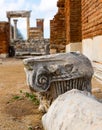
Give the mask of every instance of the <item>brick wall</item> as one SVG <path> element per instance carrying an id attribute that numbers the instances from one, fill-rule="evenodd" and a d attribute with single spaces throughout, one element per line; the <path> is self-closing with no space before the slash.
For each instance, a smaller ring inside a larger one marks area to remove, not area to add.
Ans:
<path id="1" fill-rule="evenodd" d="M 29 30 L 29 39 L 36 39 L 34 40 L 42 39 L 44 37 L 43 34 L 44 32 L 43 27 L 44 25 L 43 24 L 44 20 L 42 19 L 36 19 L 36 27 L 30 27 Z"/>
<path id="2" fill-rule="evenodd" d="M 42 39 L 43 37 L 43 36 L 41 28 L 34 27 L 30 27 L 29 30 L 29 39 L 33 39 L 37 40 L 38 39 Z"/>
<path id="3" fill-rule="evenodd" d="M 8 54 L 9 45 L 10 41 L 10 37 L 9 24 L 8 22 L 0 22 L 0 54 Z"/>
<path id="4" fill-rule="evenodd" d="M 44 31 L 44 24 L 43 26 L 44 22 L 44 19 L 36 19 L 36 24 L 37 28 L 41 29 L 43 34 Z"/>
<path id="5" fill-rule="evenodd" d="M 82 37 L 83 39 L 93 37 L 98 35 L 102 35 L 102 0 L 82 0 Z"/>
<path id="6" fill-rule="evenodd" d="M 66 21 L 65 19 L 66 24 L 65 22 L 66 26 L 66 43 L 67 45 L 70 41 L 70 1 L 69 0 L 65 0 L 65 13 Z"/>
<path id="7" fill-rule="evenodd" d="M 65 46 L 69 44 L 70 43 L 79 43 L 83 40 L 81 39 L 92 38 L 95 36 L 102 35 L 102 0 L 58 0 L 57 6 L 58 8 L 58 13 L 54 16 L 53 20 L 50 21 L 51 25 L 51 29 L 50 36 L 51 36 L 50 38 L 51 48 L 54 48 L 54 46 L 57 50 L 57 52 L 61 52 L 61 48 L 65 49 Z"/>
<path id="8" fill-rule="evenodd" d="M 82 37 L 81 34 L 81 0 L 71 0 L 70 2 L 70 6 L 68 7 L 66 4 L 66 8 L 69 8 L 70 7 L 70 22 L 69 20 L 70 26 L 70 42 L 81 42 Z M 68 28 L 68 25 L 65 27 Z M 68 17 L 68 16 L 69 15 L 65 16 Z"/>
<path id="9" fill-rule="evenodd" d="M 67 43 L 65 44 L 68 44 L 72 42 L 72 43 L 75 42 L 80 42 L 82 38 L 81 33 L 82 35 L 81 30 L 81 0 L 73 0 L 69 1 L 71 0 L 66 0 L 65 3 L 65 11 L 66 25 L 66 39 Z"/>
<path id="10" fill-rule="evenodd" d="M 50 48 L 52 49 L 53 48 L 57 50 L 57 52 L 61 52 L 65 51 L 66 39 L 66 33 L 65 28 L 66 30 L 65 25 L 65 0 L 59 0 L 57 3 L 58 11 L 56 15 L 54 16 L 53 20 L 50 21 L 50 28 L 51 26 L 50 31 L 51 29 L 50 36 Z"/>
<path id="11" fill-rule="evenodd" d="M 58 12 L 54 17 L 53 20 L 50 21 L 51 32 L 50 33 L 50 38 L 51 48 L 56 48 L 58 53 L 59 52 L 65 51 L 66 45 L 72 42 L 80 42 L 82 37 L 81 34 L 82 34 L 81 31 L 81 0 L 60 0 L 57 2 Z"/>

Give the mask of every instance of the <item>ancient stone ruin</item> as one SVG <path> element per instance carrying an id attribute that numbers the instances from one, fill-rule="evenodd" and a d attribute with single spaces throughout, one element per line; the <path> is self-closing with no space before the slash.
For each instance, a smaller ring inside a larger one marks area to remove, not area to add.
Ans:
<path id="1" fill-rule="evenodd" d="M 80 52 L 82 51 L 81 44 L 82 35 L 80 34 L 82 34 L 81 29 L 81 0 L 72 0 L 74 1 L 66 0 L 58 0 L 57 3 L 58 11 L 55 15 L 54 17 L 50 22 L 50 37 L 51 49 L 55 49 L 57 53 L 58 52 L 65 52 L 67 47 L 67 45 L 72 44 L 74 44 L 72 45 L 76 47 L 73 47 L 71 45 L 71 49 L 66 50 L 69 51 L 80 51 Z"/>
<path id="2" fill-rule="evenodd" d="M 0 52 L 1 56 L 7 57 L 8 55 L 12 57 L 12 56 L 16 56 L 16 57 L 20 56 L 24 56 L 24 55 L 28 56 L 37 55 L 42 55 L 49 54 L 50 52 L 50 46 L 49 39 L 45 39 L 44 36 L 44 19 L 36 19 L 36 27 L 30 27 L 30 17 L 31 11 L 28 11 L 23 10 L 19 11 L 7 11 L 6 13 L 8 20 L 8 22 L 0 22 L 0 28 L 1 32 L 0 39 L 1 44 L 0 47 Z M 26 18 L 27 24 L 27 40 L 20 39 L 17 34 L 18 29 L 17 28 L 17 18 L 20 18 L 18 17 L 25 18 Z M 13 19 L 14 24 L 14 28 L 11 24 L 11 19 Z"/>
<path id="3" fill-rule="evenodd" d="M 29 39 L 33 39 L 38 40 L 44 39 L 44 19 L 36 19 L 36 27 L 29 27 Z"/>
<path id="4" fill-rule="evenodd" d="M 38 57 L 26 59 L 24 61 L 26 75 L 27 79 L 27 83 L 30 88 L 31 89 L 38 92 L 41 92 L 41 95 L 45 96 L 47 100 L 51 101 L 50 102 L 50 103 L 55 99 L 61 94 L 65 93 L 65 92 L 70 90 L 74 88 L 84 91 L 92 92 L 91 91 L 91 80 L 93 73 L 93 69 L 90 62 L 87 57 L 79 53 L 73 52 L 69 53 L 66 53 L 49 55 Z"/>
<path id="5" fill-rule="evenodd" d="M 53 20 L 50 21 L 50 48 L 54 50 L 55 48 L 56 52 L 56 53 L 61 52 L 65 52 L 66 40 L 65 24 L 65 20 L 64 9 L 64 3 L 65 5 L 64 1 L 61 0 L 57 2 L 58 12 L 54 17 Z"/>
<path id="6" fill-rule="evenodd" d="M 31 11 L 7 11 L 7 17 L 10 24 L 10 40 L 12 40 L 12 28 L 11 28 L 11 18 L 18 18 L 21 17 L 21 18 L 27 18 L 26 22 L 27 21 L 27 38 L 29 38 L 29 27 L 30 27 L 30 13 L 31 13 Z M 15 29 L 14 29 L 14 36 L 16 36 L 16 29 L 17 29 L 17 20 L 14 20 L 14 27 Z M 15 37 L 14 38 L 15 38 Z"/>
<path id="7" fill-rule="evenodd" d="M 41 39 L 33 40 L 35 39 L 31 39 L 26 41 L 22 40 L 23 41 L 19 40 L 12 43 L 12 47 L 13 45 L 15 50 L 15 55 L 16 57 L 23 56 L 30 56 L 28 55 L 32 56 L 36 56 L 49 54 L 50 50 L 49 39 L 43 39 L 39 40 Z"/>
<path id="8" fill-rule="evenodd" d="M 30 27 L 30 17 L 31 11 L 27 11 L 24 10 L 20 11 L 7 11 L 7 15 L 8 21 L 10 24 L 9 23 L 10 27 L 10 38 L 11 42 L 13 40 L 19 40 L 17 37 L 17 20 L 18 22 L 17 18 L 21 17 L 22 18 L 26 18 L 27 24 L 27 39 L 35 39 L 35 40 L 39 39 L 43 39 L 43 35 L 44 29 L 43 31 L 44 26 L 43 28 L 44 24 L 43 26 L 44 20 L 45 19 L 36 19 L 36 23 L 37 27 Z M 14 30 L 12 33 L 11 20 L 12 18 L 16 18 L 17 19 L 13 19 L 14 23 Z"/>

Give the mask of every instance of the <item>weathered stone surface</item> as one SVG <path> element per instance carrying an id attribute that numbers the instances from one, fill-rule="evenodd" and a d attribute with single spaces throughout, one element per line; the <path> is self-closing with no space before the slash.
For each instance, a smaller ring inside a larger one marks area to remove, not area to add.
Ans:
<path id="1" fill-rule="evenodd" d="M 44 39 L 40 40 L 42 39 L 38 40 L 31 39 L 27 41 L 21 41 L 19 40 L 12 43 L 11 45 L 14 46 L 15 50 L 15 54 L 16 56 L 27 55 L 42 55 L 49 54 L 49 50 L 50 52 L 49 47 L 49 39 Z"/>
<path id="2" fill-rule="evenodd" d="M 91 92 L 91 80 L 93 73 L 93 69 L 90 62 L 87 57 L 79 53 L 73 52 L 69 53 L 66 53 L 49 55 L 45 56 L 38 57 L 26 59 L 24 60 L 25 70 L 27 78 L 27 83 L 29 87 L 33 90 L 40 92 L 41 92 L 41 96 L 39 97 L 45 100 L 49 100 L 48 101 L 49 106 L 53 100 L 61 94 L 74 88 L 76 88 L 80 90 L 87 91 Z"/>
<path id="3" fill-rule="evenodd" d="M 30 17 L 30 15 L 31 11 L 27 11 L 23 10 L 21 11 L 7 11 L 7 16 L 8 18 L 15 17 L 13 18 L 18 17 Z"/>
<path id="4" fill-rule="evenodd" d="M 46 114 L 42 117 L 42 121 L 44 128 L 44 130 L 101 130 L 102 128 L 102 104 L 100 103 L 96 100 L 88 93 L 83 92 L 78 90 L 73 90 L 69 91 L 64 94 L 59 96 L 52 104 L 49 109 L 47 114 Z"/>
<path id="5" fill-rule="evenodd" d="M 29 20 L 31 11 L 27 11 L 21 10 L 23 11 L 7 11 L 6 13 L 8 20 L 8 21 L 10 25 L 11 26 L 11 18 L 24 17 L 28 18 L 26 19 L 27 21 L 27 38 L 29 38 L 29 32 L 30 22 L 30 18 Z M 12 36 L 12 29 L 10 26 L 10 40 L 11 42 L 13 37 Z"/>
<path id="6" fill-rule="evenodd" d="M 75 87 L 79 87 L 79 89 L 83 90 L 87 89 L 85 90 L 91 91 L 90 81 L 93 73 L 93 69 L 90 62 L 87 57 L 79 53 L 73 52 L 69 53 L 56 54 L 50 55 L 38 57 L 26 59 L 24 61 L 25 68 L 27 73 L 26 73 L 28 78 L 27 79 L 29 86 L 33 88 L 35 90 L 40 92 L 44 92 L 48 90 L 50 87 L 51 83 L 53 83 L 57 81 L 59 82 L 64 81 L 74 80 L 76 79 L 80 80 L 81 77 L 80 86 L 79 84 L 75 85 L 76 82 L 78 83 L 77 81 L 73 81 L 74 83 L 70 85 L 70 83 L 68 86 L 67 81 L 65 87 L 72 87 L 70 88 L 65 88 L 68 89 L 68 90 Z M 55 85 L 56 87 L 59 85 Z M 63 86 L 64 88 L 64 85 Z"/>

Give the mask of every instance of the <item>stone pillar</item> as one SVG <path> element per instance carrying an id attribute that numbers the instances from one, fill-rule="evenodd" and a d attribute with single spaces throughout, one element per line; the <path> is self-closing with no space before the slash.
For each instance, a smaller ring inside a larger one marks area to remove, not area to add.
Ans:
<path id="1" fill-rule="evenodd" d="M 13 20 L 14 22 L 14 40 L 18 39 L 17 38 L 17 21 L 19 20 L 15 19 Z"/>
<path id="2" fill-rule="evenodd" d="M 10 42 L 12 39 L 12 29 L 11 22 L 11 18 L 8 18 L 8 20 L 10 28 Z"/>
<path id="3" fill-rule="evenodd" d="M 29 39 L 29 32 L 30 22 L 29 18 L 30 18 L 28 15 L 27 20 L 27 39 Z"/>
<path id="4" fill-rule="evenodd" d="M 42 38 L 44 35 L 44 19 L 36 19 L 36 22 L 37 28 L 40 28 L 42 32 Z"/>

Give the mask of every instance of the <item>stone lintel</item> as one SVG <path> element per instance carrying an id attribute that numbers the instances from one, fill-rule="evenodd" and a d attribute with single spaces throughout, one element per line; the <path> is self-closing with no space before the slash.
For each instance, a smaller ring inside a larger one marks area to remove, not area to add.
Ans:
<path id="1" fill-rule="evenodd" d="M 20 17 L 30 17 L 30 15 L 31 11 L 7 11 L 6 15 L 7 13 L 7 18 L 11 18 Z"/>

